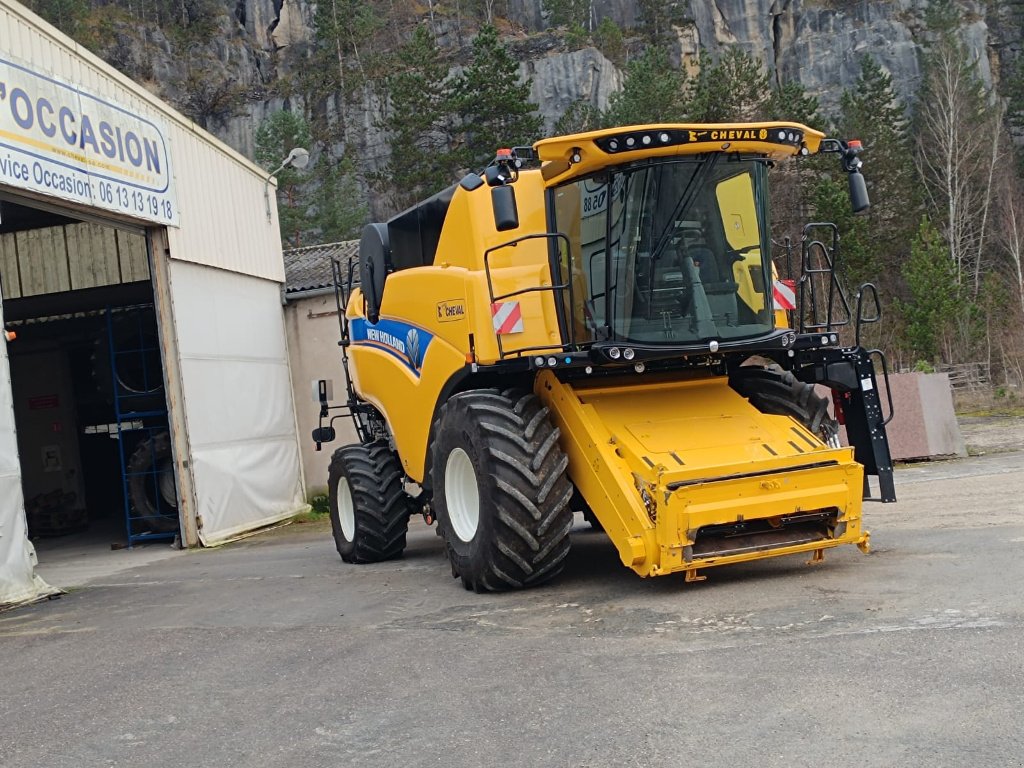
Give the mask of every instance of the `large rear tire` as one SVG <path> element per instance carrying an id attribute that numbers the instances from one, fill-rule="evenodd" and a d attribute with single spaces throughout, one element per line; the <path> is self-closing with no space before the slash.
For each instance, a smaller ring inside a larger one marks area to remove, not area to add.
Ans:
<path id="1" fill-rule="evenodd" d="M 404 473 L 397 457 L 385 441 L 377 441 L 366 445 L 359 444 L 342 447 L 333 454 L 328 473 L 329 508 L 333 534 L 338 552 L 343 561 L 351 563 L 373 563 L 395 558 L 401 555 L 406 545 L 408 522 L 412 509 L 411 500 L 404 488 Z"/>
<path id="2" fill-rule="evenodd" d="M 481 592 L 537 586 L 560 573 L 570 546 L 569 533 L 574 519 L 569 503 L 573 488 L 566 475 L 568 460 L 558 444 L 560 433 L 548 418 L 548 411 L 532 393 L 519 390 L 477 390 L 456 395 L 443 406 L 434 428 L 431 474 L 439 532 L 445 541 L 454 576 L 460 577 L 465 588 Z"/>
<path id="3" fill-rule="evenodd" d="M 800 381 L 791 373 L 775 365 L 766 368 L 751 366 L 738 368 L 730 377 L 730 384 L 737 392 L 745 397 L 762 413 L 789 416 L 804 426 L 828 445 L 838 447 L 839 424 L 828 413 L 828 400 L 818 395 L 813 386 Z"/>

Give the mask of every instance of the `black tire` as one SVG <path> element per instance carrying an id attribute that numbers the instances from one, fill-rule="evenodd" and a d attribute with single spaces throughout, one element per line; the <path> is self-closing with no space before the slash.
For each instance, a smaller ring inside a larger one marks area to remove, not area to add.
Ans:
<path id="1" fill-rule="evenodd" d="M 104 323 L 101 333 L 95 342 L 91 361 L 93 381 L 99 394 L 111 405 L 117 396 L 122 412 L 135 412 L 165 410 L 166 405 L 159 337 L 155 314 L 150 310 L 120 315 L 113 319 L 111 331 Z M 117 372 L 115 376 L 112 363 L 111 334 L 117 359 Z"/>
<path id="2" fill-rule="evenodd" d="M 128 490 L 133 520 L 141 527 L 160 533 L 177 531 L 179 527 L 178 504 L 174 479 L 174 467 L 169 432 L 159 432 L 138 444 L 125 467 L 128 477 Z"/>
<path id="3" fill-rule="evenodd" d="M 455 577 L 460 577 L 465 588 L 481 592 L 536 586 L 558 575 L 570 548 L 569 534 L 574 518 L 569 503 L 573 488 L 566 475 L 568 460 L 558 444 L 560 433 L 535 395 L 521 390 L 477 390 L 456 395 L 444 405 L 434 426 L 431 473 L 435 513 Z M 473 487 L 476 495 L 476 522 L 472 523 Z"/>
<path id="4" fill-rule="evenodd" d="M 329 508 L 333 534 L 337 549 L 343 561 L 350 563 L 374 563 L 399 557 L 405 548 L 409 517 L 413 510 L 412 503 L 404 487 L 404 472 L 397 457 L 384 440 L 365 445 L 359 444 L 342 447 L 333 453 L 328 474 Z"/>
<path id="5" fill-rule="evenodd" d="M 790 372 L 774 365 L 766 368 L 752 366 L 736 369 L 730 377 L 730 384 L 737 392 L 745 397 L 762 413 L 789 416 L 804 426 L 828 445 L 838 445 L 839 424 L 828 413 L 828 400 L 818 395 L 812 385 L 800 381 Z"/>

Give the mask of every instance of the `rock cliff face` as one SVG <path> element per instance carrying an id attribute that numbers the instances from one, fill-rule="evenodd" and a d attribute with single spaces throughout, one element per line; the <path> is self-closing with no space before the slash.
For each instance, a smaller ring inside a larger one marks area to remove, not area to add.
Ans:
<path id="1" fill-rule="evenodd" d="M 828 109 L 836 105 L 841 94 L 858 76 L 860 55 L 871 53 L 892 76 L 897 92 L 909 105 L 920 79 L 919 56 L 926 34 L 923 18 L 928 0 L 687 0 L 684 22 L 677 27 L 676 60 L 696 59 L 702 49 L 713 55 L 724 46 L 737 44 L 763 61 L 777 82 L 798 81 Z M 254 130 L 269 113 L 297 103 L 285 85 L 302 68 L 314 36 L 315 3 L 304 0 L 238 0 L 234 6 L 226 4 L 219 33 L 201 53 L 235 89 L 236 104 L 206 126 L 247 155 L 252 155 Z M 570 51 L 563 36 L 553 30 L 542 0 L 506 0 L 501 26 L 522 58 L 521 71 L 533 79 L 532 95 L 549 129 L 571 103 L 583 98 L 602 108 L 622 81 L 622 72 L 595 48 Z M 960 38 L 978 60 L 981 77 L 991 86 L 1024 53 L 1024 0 L 957 0 L 964 12 Z M 190 56 L 184 56 L 157 32 L 141 46 L 138 41 L 125 43 L 127 58 L 148 59 L 141 66 L 153 88 L 176 104 L 193 97 L 217 104 L 218 92 L 189 95 Z M 365 172 L 378 170 L 388 157 L 386 143 L 375 127 L 375 98 L 368 93 L 344 110 L 349 141 Z M 628 31 L 641 23 L 640 0 L 591 0 L 591 21 L 609 18 Z M 455 33 L 450 20 L 435 20 L 440 45 L 452 48 L 469 44 L 466 36 Z M 312 107 L 331 120 L 339 119 L 334 96 Z"/>
<path id="2" fill-rule="evenodd" d="M 702 48 L 713 54 L 723 46 L 738 44 L 763 61 L 774 77 L 781 81 L 797 80 L 827 107 L 835 106 L 842 90 L 852 84 L 858 73 L 860 56 L 870 52 L 892 76 L 898 93 L 909 103 L 920 78 L 919 55 L 925 36 L 923 19 L 928 0 L 688 0 L 689 24 L 678 30 L 680 39 L 678 55 L 693 55 Z M 589 97 L 596 105 L 605 106 L 608 95 L 621 85 L 621 72 L 596 50 L 568 51 L 558 48 L 541 52 L 523 64 L 523 71 L 535 77 L 534 95 L 549 127 L 571 101 Z M 989 86 L 1024 47 L 1024 0 L 960 0 L 966 22 L 959 34 L 967 47 L 978 59 L 981 76 Z M 314 5 L 302 0 L 241 0 L 236 15 L 254 49 L 267 53 L 312 42 Z M 542 33 L 550 27 L 550 16 L 544 9 L 543 0 L 508 0 L 508 21 L 526 33 Z M 592 19 L 610 18 L 625 30 L 636 26 L 641 16 L 639 0 L 592 0 Z"/>
<path id="3" fill-rule="evenodd" d="M 622 76 L 620 71 L 594 47 L 566 53 L 556 53 L 544 57 L 523 62 L 520 68 L 524 75 L 532 78 L 531 100 L 539 105 L 546 127 L 550 128 L 573 103 L 584 99 L 602 107 L 607 106 L 610 94 L 621 87 Z"/>
<path id="4" fill-rule="evenodd" d="M 928 0 L 689 0 L 690 29 L 680 30 L 685 52 L 686 42 L 692 40 L 693 47 L 714 53 L 724 45 L 738 45 L 763 61 L 775 77 L 783 81 L 797 80 L 826 106 L 834 106 L 842 89 L 853 83 L 859 71 L 859 56 L 869 52 L 892 76 L 899 95 L 909 101 L 916 89 L 920 77 L 918 57 L 925 33 L 923 20 Z M 1024 19 L 1024 1 L 1012 0 L 990 3 L 965 0 L 961 3 L 966 23 L 959 32 L 967 48 L 979 59 L 982 78 L 991 86 L 995 71 L 1021 51 Z M 633 27 L 641 15 L 637 0 L 593 0 L 595 18 L 609 17 L 623 28 Z M 531 31 L 541 31 L 547 23 L 541 0 L 510 0 L 513 18 Z"/>

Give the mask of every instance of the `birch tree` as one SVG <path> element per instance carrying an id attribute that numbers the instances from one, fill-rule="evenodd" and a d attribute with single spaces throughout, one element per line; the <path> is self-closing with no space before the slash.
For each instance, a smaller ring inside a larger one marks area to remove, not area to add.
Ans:
<path id="1" fill-rule="evenodd" d="M 1005 256 L 1013 288 L 1014 298 L 1024 314 L 1024 185 L 1012 170 L 1006 169 L 1000 176 L 997 187 L 997 198 L 998 202 L 994 217 L 994 239 Z"/>
<path id="2" fill-rule="evenodd" d="M 943 32 L 925 56 L 925 72 L 915 114 L 917 133 L 916 163 L 930 216 L 939 227 L 948 248 L 957 287 L 975 298 L 980 288 L 985 248 L 985 239 L 992 201 L 991 186 L 999 155 L 1000 118 L 977 74 L 977 63 L 952 32 Z"/>

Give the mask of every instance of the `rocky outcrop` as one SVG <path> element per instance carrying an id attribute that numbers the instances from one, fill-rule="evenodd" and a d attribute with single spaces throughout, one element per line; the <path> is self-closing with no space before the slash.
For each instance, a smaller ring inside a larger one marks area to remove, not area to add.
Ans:
<path id="1" fill-rule="evenodd" d="M 860 57 L 869 52 L 893 77 L 895 88 L 903 100 L 910 104 L 919 84 L 921 44 L 925 41 L 924 18 L 928 0 L 689 0 L 689 24 L 680 29 L 680 55 L 687 56 L 689 47 L 714 55 L 724 46 L 739 45 L 764 63 L 777 82 L 798 81 L 827 108 L 836 106 L 840 94 L 857 80 Z M 961 4 L 966 22 L 958 34 L 979 63 L 979 74 L 990 87 L 998 75 L 999 66 L 1020 53 L 1024 2 L 1015 0 L 987 3 L 967 0 Z M 610 18 L 625 29 L 635 26 L 642 16 L 637 0 L 592 0 L 593 18 Z M 549 20 L 541 0 L 510 0 L 510 14 L 514 22 L 536 33 L 547 28 Z"/>
<path id="2" fill-rule="evenodd" d="M 330 151 L 357 158 L 364 174 L 381 169 L 389 158 L 386 138 L 377 127 L 380 105 L 369 88 L 339 109 L 336 93 L 309 105 L 300 103 L 289 85 L 308 63 L 308 50 L 314 44 L 316 3 L 309 0 L 236 0 L 235 5 L 225 4 L 218 34 L 199 49 L 175 50 L 175 37 L 158 30 L 119 29 L 107 58 L 187 112 L 205 116 L 202 124 L 248 156 L 253 156 L 255 130 L 268 115 L 280 109 L 308 109 L 334 125 L 344 121 L 347 147 L 340 144 Z M 691 67 L 704 55 L 713 56 L 725 46 L 738 45 L 764 62 L 775 82 L 798 81 L 828 109 L 835 107 L 843 90 L 855 83 L 862 55 L 870 54 L 892 75 L 895 88 L 905 103 L 911 104 L 921 76 L 920 54 L 927 35 L 924 18 L 928 0 L 678 0 L 674 62 Z M 548 130 L 575 101 L 585 100 L 602 109 L 622 83 L 623 73 L 596 48 L 569 49 L 564 32 L 553 28 L 543 0 L 507 0 L 507 16 L 499 22 L 521 62 L 520 73 L 532 80 L 531 100 L 537 104 Z M 1024 0 L 960 0 L 964 22 L 958 34 L 977 60 L 979 75 L 990 86 L 1024 55 Z M 642 18 L 639 0 L 591 0 L 590 27 L 607 17 L 633 37 L 631 49 L 639 47 Z M 473 24 L 437 14 L 433 22 L 436 39 L 456 66 L 465 62 Z"/>
<path id="3" fill-rule="evenodd" d="M 523 62 L 519 68 L 523 76 L 532 78 L 531 100 L 538 105 L 546 127 L 550 129 L 572 103 L 584 100 L 602 109 L 607 107 L 610 95 L 621 87 L 622 73 L 594 47 L 566 53 L 555 53 L 539 59 Z"/>

